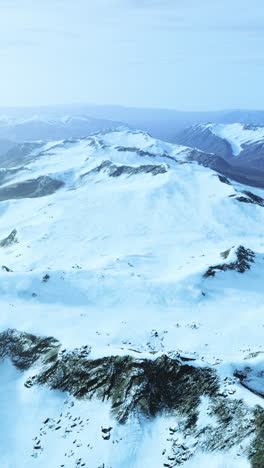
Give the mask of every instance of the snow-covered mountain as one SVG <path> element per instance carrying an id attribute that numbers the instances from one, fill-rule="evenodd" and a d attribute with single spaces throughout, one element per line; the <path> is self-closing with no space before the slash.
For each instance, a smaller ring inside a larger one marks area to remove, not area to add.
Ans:
<path id="1" fill-rule="evenodd" d="M 180 134 L 175 139 L 178 143 L 197 148 L 204 151 L 211 152 L 224 158 L 233 165 L 240 166 L 244 166 L 255 169 L 264 169 L 264 125 L 248 125 L 239 123 L 229 124 L 220 124 L 211 123 L 195 125 L 186 129 Z"/>
<path id="2" fill-rule="evenodd" d="M 234 110 L 194 112 L 190 111 L 179 111 L 171 109 L 144 108 L 104 105 L 98 105 L 79 103 L 80 104 L 54 106 L 32 107 L 0 108 L 1 120 L 8 120 L 11 122 L 21 122 L 34 119 L 41 121 L 64 120 L 64 116 L 68 116 L 72 118 L 80 118 L 94 119 L 94 121 L 102 121 L 121 122 L 134 129 L 139 128 L 149 133 L 155 137 L 170 142 L 175 143 L 175 135 L 181 132 L 188 127 L 206 122 L 213 122 L 217 124 L 228 124 L 239 123 L 249 125 L 260 125 L 264 123 L 264 111 L 244 110 Z M 88 133 L 80 133 L 82 134 L 62 135 L 55 138 L 67 138 L 70 136 L 80 137 Z M 106 126 L 96 128 L 95 131 L 107 128 L 116 128 L 109 124 Z M 27 131 L 28 136 L 25 140 L 34 139 L 33 134 Z M 49 137 L 43 136 L 34 138 L 39 139 Z M 20 141 L 24 141 L 23 137 Z"/>
<path id="3" fill-rule="evenodd" d="M 254 144 L 263 143 L 264 139 L 264 126 L 254 125 L 244 125 L 237 123 L 239 124 L 221 125 L 210 125 L 208 126 L 212 133 L 221 139 L 227 141 L 231 147 L 233 156 L 239 156 L 244 149 L 248 146 Z"/>
<path id="4" fill-rule="evenodd" d="M 90 134 L 107 129 L 113 129 L 120 126 L 120 122 L 117 122 L 105 119 L 99 119 L 87 116 L 88 115 L 79 115 L 69 116 L 65 115 L 59 116 L 53 115 L 49 116 L 44 114 L 33 114 L 27 116 L 15 117 L 8 115 L 4 115 L 0 116 L 0 140 L 9 140 L 15 142 L 20 142 L 40 140 L 55 140 L 69 138 L 75 138 L 89 135 Z"/>
<path id="5" fill-rule="evenodd" d="M 192 149 L 155 140 L 147 134 L 123 128 L 80 139 L 22 145 L 18 154 L 0 172 L 0 266 L 0 319 L 1 393 L 0 414 L 4 430 L 0 431 L 0 466 L 7 468 L 61 467 L 112 468 L 158 468 L 165 467 L 256 468 L 264 465 L 263 432 L 264 411 L 263 318 L 263 295 L 264 249 L 262 229 L 264 218 L 264 191 L 239 184 L 205 166 L 210 155 Z"/>

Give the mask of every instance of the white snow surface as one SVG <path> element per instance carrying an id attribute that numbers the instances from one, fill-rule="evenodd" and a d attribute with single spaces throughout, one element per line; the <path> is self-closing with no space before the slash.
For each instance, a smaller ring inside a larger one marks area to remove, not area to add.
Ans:
<path id="1" fill-rule="evenodd" d="M 220 181 L 216 173 L 195 163 L 184 163 L 190 149 L 155 140 L 144 133 L 121 130 L 78 140 L 48 144 L 44 143 L 34 161 L 14 176 L 12 183 L 47 175 L 64 181 L 65 185 L 54 194 L 41 198 L 4 201 L 0 203 L 0 239 L 5 238 L 13 229 L 17 229 L 18 243 L 0 249 L 0 264 L 11 268 L 12 272 L 0 271 L 0 329 L 14 328 L 40 335 L 54 336 L 69 348 L 87 344 L 91 346 L 91 357 L 131 354 L 136 357 L 155 358 L 163 353 L 196 357 L 199 362 L 213 364 L 222 373 L 228 373 L 251 352 L 263 352 L 264 308 L 263 297 L 264 247 L 263 234 L 264 210 L 261 206 L 240 202 L 229 196 L 248 188 L 235 183 L 228 185 Z M 40 388 L 24 389 L 23 384 L 27 377 L 5 362 L 1 365 L 1 420 L 6 420 L 5 429 L 0 436 L 0 466 L 4 468 L 59 467 L 61 458 L 67 452 L 65 467 L 74 467 L 75 460 L 68 452 L 66 439 L 62 437 L 62 430 L 54 431 L 52 439 L 47 436 L 44 452 L 32 457 L 32 441 L 46 416 L 55 419 L 66 413 L 71 400 L 67 396 Z M 108 405 L 93 401 L 89 403 L 75 402 L 76 417 L 82 416 L 91 421 L 76 438 L 80 441 L 80 457 L 87 452 L 87 444 L 92 445 L 88 468 L 96 468 L 105 462 L 105 468 L 158 468 L 162 466 L 161 449 L 165 442 L 165 429 L 170 423 L 162 417 L 140 428 L 135 421 L 126 430 L 110 420 Z M 220 253 L 239 244 L 256 251 L 256 261 L 244 275 L 234 271 L 218 272 L 215 277 L 204 279 L 203 275 L 209 266 L 224 263 Z M 240 458 L 201 454 L 183 466 L 223 468 L 248 467 L 248 462 Z M 168 172 L 160 174 L 142 173 L 110 177 L 106 169 L 92 173 L 105 160 L 119 166 L 163 165 Z M 118 445 L 109 448 L 100 436 L 100 427 L 108 424 L 114 427 L 114 440 L 122 439 Z M 249 403 L 261 400 L 244 389 L 237 389 Z M 264 191 L 249 189 L 264 199 Z M 41 280 L 46 273 L 51 277 L 46 283 Z M 68 424 L 64 419 L 63 431 Z"/>

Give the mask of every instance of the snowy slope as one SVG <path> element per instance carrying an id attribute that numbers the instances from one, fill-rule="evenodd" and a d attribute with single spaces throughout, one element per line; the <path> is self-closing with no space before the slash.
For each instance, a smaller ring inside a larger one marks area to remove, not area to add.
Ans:
<path id="1" fill-rule="evenodd" d="M 255 143 L 264 142 L 264 126 L 250 125 L 245 125 L 238 123 L 236 124 L 231 124 L 227 125 L 221 124 L 209 124 L 209 127 L 212 133 L 221 138 L 226 140 L 231 144 L 233 153 L 234 156 L 238 156 L 243 149 L 243 145 L 249 145 Z"/>
<path id="2" fill-rule="evenodd" d="M 231 166 L 227 170 L 235 179 L 243 183 L 251 183 L 255 186 L 263 187 L 264 155 L 264 125 L 245 125 L 240 123 L 224 124 L 208 123 L 210 124 L 203 124 L 195 125 L 186 129 L 174 138 L 176 143 L 199 149 L 208 153 L 212 153 L 221 157 Z M 224 167 L 222 172 L 226 171 Z M 217 170 L 221 170 L 220 166 Z"/>
<path id="3" fill-rule="evenodd" d="M 223 124 L 210 123 L 206 124 L 198 124 L 188 128 L 177 137 L 176 136 L 176 141 L 192 147 L 196 147 L 202 150 L 212 152 L 220 155 L 227 159 L 233 156 L 239 156 L 243 149 L 247 146 L 259 144 L 264 142 L 264 126 L 256 125 L 245 125 L 240 123 L 228 124 Z"/>
<path id="4" fill-rule="evenodd" d="M 143 132 L 131 132 L 126 128 L 81 139 L 36 144 L 16 168 L 2 169 L 1 187 L 0 264 L 4 266 L 0 272 L 0 333 L 10 328 L 40 336 L 53 336 L 67 349 L 89 345 L 91 359 L 130 355 L 134 358 L 152 361 L 163 355 L 195 359 L 194 366 L 211 366 L 223 381 L 230 379 L 230 402 L 243 399 L 250 427 L 250 409 L 262 404 L 262 399 L 240 384 L 240 380 L 233 376 L 234 370 L 243 368 L 246 357 L 248 365 L 253 365 L 263 352 L 263 293 L 264 249 L 262 227 L 264 220 L 264 191 L 232 183 L 211 170 L 189 161 L 191 149 L 155 140 Z M 0 388 L 3 403 L 0 407 L 1 418 L 6 421 L 6 429 L 0 435 L 0 466 L 8 468 L 49 467 L 128 468 L 176 466 L 178 445 L 187 444 L 189 456 L 180 453 L 183 467 L 250 467 L 247 447 L 253 440 L 252 430 L 245 438 L 244 450 L 225 442 L 226 451 L 203 449 L 203 443 L 196 447 L 193 436 L 170 430 L 170 426 L 181 425 L 178 415 L 159 414 L 154 419 L 138 420 L 134 414 L 126 425 L 118 424 L 109 409 L 110 402 L 77 400 L 74 396 L 40 386 L 25 387 L 24 382 L 42 366 L 20 372 L 6 358 L 1 365 L 2 378 Z M 254 260 L 242 275 L 237 268 L 237 248 L 242 245 L 254 252 Z M 199 427 L 218 424 L 210 414 L 207 397 L 200 401 Z M 113 427 L 110 442 L 101 436 L 104 428 Z M 41 193 L 44 177 L 50 191 Z M 71 428 L 69 418 L 83 424 Z M 32 189 L 34 180 L 38 180 L 37 191 Z M 22 189 L 29 180 L 26 196 Z"/>

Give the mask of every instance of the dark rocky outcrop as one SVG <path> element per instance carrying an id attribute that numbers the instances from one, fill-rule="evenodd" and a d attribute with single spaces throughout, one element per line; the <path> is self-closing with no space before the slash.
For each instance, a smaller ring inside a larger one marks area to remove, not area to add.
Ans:
<path id="1" fill-rule="evenodd" d="M 207 271 L 203 274 L 204 278 L 213 277 L 215 276 L 217 272 L 222 271 L 235 271 L 240 273 L 244 273 L 251 268 L 252 263 L 254 263 L 255 254 L 253 251 L 242 246 L 239 246 L 235 252 L 236 256 L 236 260 L 229 263 L 225 263 L 209 267 Z M 228 252 L 230 251 L 225 251 Z"/>
<path id="2" fill-rule="evenodd" d="M 17 243 L 18 243 L 17 235 L 17 231 L 15 228 L 8 236 L 1 241 L 0 242 L 0 247 L 8 247 Z"/>
<path id="3" fill-rule="evenodd" d="M 52 388 L 68 391 L 77 398 L 90 398 L 94 396 L 103 400 L 111 400 L 113 412 L 120 423 L 125 423 L 131 413 L 147 417 L 152 417 L 161 412 L 177 409 L 181 412 L 188 414 L 194 412 L 198 407 L 201 395 L 212 395 L 217 389 L 217 380 L 213 372 L 209 369 L 202 369 L 183 364 L 179 361 L 170 359 L 165 355 L 154 361 L 146 359 L 135 359 L 129 356 L 122 357 L 114 356 L 93 360 L 87 359 L 86 354 L 83 358 L 82 349 L 62 355 L 53 366 L 36 377 L 34 383 L 48 384 Z"/>
<path id="4" fill-rule="evenodd" d="M 9 272 L 13 272 L 13 270 L 8 267 L 4 265 L 2 266 L 2 270 L 9 273 Z"/>
<path id="5" fill-rule="evenodd" d="M 35 179 L 29 179 L 25 181 L 14 183 L 1 188 L 0 189 L 0 201 L 15 199 L 30 198 L 34 198 L 46 196 L 52 194 L 64 185 L 64 182 L 60 180 L 54 179 L 48 176 L 41 176 Z"/>
<path id="6" fill-rule="evenodd" d="M 219 181 L 228 185 L 232 185 L 231 183 L 225 176 L 218 174 L 218 179 L 221 180 Z"/>
<path id="7" fill-rule="evenodd" d="M 255 427 L 256 425 L 255 435 L 250 454 L 250 459 L 252 468 L 262 468 L 264 465 L 264 410 L 262 407 L 258 406 L 255 410 L 254 414 L 255 418 Z"/>
<path id="8" fill-rule="evenodd" d="M 243 191 L 242 194 L 244 195 L 230 195 L 230 197 L 232 197 L 241 202 L 250 204 L 254 204 L 264 207 L 264 199 L 261 197 L 256 195 L 249 191 Z"/>
<path id="9" fill-rule="evenodd" d="M 142 150 L 136 147 L 131 147 L 117 146 L 116 149 L 120 152 L 132 152 L 136 154 L 141 157 L 148 157 L 155 158 L 157 157 L 166 158 L 175 162 L 177 162 L 177 158 L 174 157 L 169 155 L 167 152 L 160 154 L 153 153 L 149 151 Z"/>
<path id="10" fill-rule="evenodd" d="M 230 168 L 229 164 L 221 157 L 215 154 L 209 153 L 196 149 L 189 148 L 186 152 L 186 162 L 196 162 L 200 165 L 211 168 L 211 169 L 216 170 L 220 172 L 226 170 Z M 181 161 L 178 161 L 176 157 L 171 156 L 165 152 L 158 155 L 154 153 L 147 151 L 140 150 L 134 147 L 117 147 L 117 151 L 128 152 L 133 152 L 142 157 L 150 157 L 154 158 L 158 156 L 162 158 L 168 159 L 176 162 L 181 163 Z"/>
<path id="11" fill-rule="evenodd" d="M 191 161 L 196 161 L 199 165 L 210 168 L 213 170 L 220 172 L 224 172 L 230 168 L 230 165 L 221 157 L 217 155 L 213 154 L 204 153 L 196 149 L 192 149 L 186 159 L 188 161 L 193 162 Z"/>
<path id="12" fill-rule="evenodd" d="M 155 175 L 167 173 L 167 170 L 164 165 L 143 165 L 135 167 L 131 166 L 126 166 L 122 165 L 118 166 L 107 160 L 108 161 L 103 161 L 100 165 L 90 171 L 86 173 L 81 176 L 83 178 L 88 175 L 94 174 L 102 172 L 106 172 L 110 177 L 118 177 L 122 175 L 133 176 L 131 175 L 144 174 L 142 173 Z"/>
<path id="13" fill-rule="evenodd" d="M 33 366 L 40 358 L 44 362 L 49 362 L 51 356 L 57 357 L 60 346 L 60 343 L 55 339 L 51 337 L 38 337 L 29 333 L 19 332 L 9 328 L 8 330 L 0 334 L 0 358 L 9 357 L 16 367 L 21 370 L 26 370 Z"/>
<path id="14" fill-rule="evenodd" d="M 197 452 L 226 452 L 236 446 L 239 455 L 250 458 L 253 468 L 261 467 L 264 459 L 263 434 L 263 425 L 264 421 L 263 410 L 258 407 L 251 409 L 244 404 L 242 400 L 228 397 L 215 370 L 208 367 L 201 367 L 191 362 L 183 362 L 181 358 L 172 359 L 165 355 L 153 360 L 145 358 L 137 359 L 131 356 L 109 356 L 91 360 L 89 345 L 70 351 L 61 348 L 61 344 L 53 337 L 38 337 L 34 335 L 10 329 L 0 335 L 0 359 L 10 358 L 14 365 L 22 371 L 31 369 L 32 375 L 24 384 L 28 388 L 35 385 L 44 385 L 50 388 L 67 392 L 77 399 L 90 399 L 94 397 L 103 401 L 110 400 L 113 414 L 119 423 L 124 424 L 129 423 L 129 418 L 150 419 L 159 414 L 175 416 L 176 427 L 169 427 L 167 440 L 171 442 L 170 450 L 164 458 L 164 465 L 171 468 L 182 465 Z M 207 417 L 205 422 L 199 421 L 202 397 L 207 401 Z M 110 440 L 112 427 L 101 427 L 103 440 Z M 49 422 L 48 417 L 43 424 Z M 56 430 L 61 428 L 54 426 Z"/>
<path id="15" fill-rule="evenodd" d="M 130 356 L 111 356 L 98 359 L 89 359 L 90 348 L 86 346 L 72 351 L 60 350 L 60 343 L 52 337 L 42 338 L 12 330 L 8 330 L 0 335 L 0 358 L 9 357 L 17 368 L 24 370 L 29 369 L 41 359 L 43 366 L 38 373 L 28 380 L 26 385 L 40 384 L 49 386 L 50 388 L 68 392 L 77 398 L 89 398 L 96 397 L 102 400 L 111 400 L 114 414 L 120 422 L 126 422 L 130 414 L 137 413 L 147 417 L 152 417 L 161 412 L 177 409 L 182 413 L 189 414 L 194 412 L 199 405 L 201 395 L 213 396 L 218 390 L 218 384 L 216 374 L 211 369 L 194 367 L 178 359 L 172 359 L 164 355 L 155 360 L 143 359 L 136 359 Z"/>

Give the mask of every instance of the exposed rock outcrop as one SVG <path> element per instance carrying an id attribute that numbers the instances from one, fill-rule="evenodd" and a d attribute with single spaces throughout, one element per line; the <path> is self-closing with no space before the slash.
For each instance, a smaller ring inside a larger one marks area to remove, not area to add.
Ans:
<path id="1" fill-rule="evenodd" d="M 1 188 L 0 189 L 0 201 L 15 199 L 28 198 L 36 198 L 45 196 L 51 194 L 55 192 L 64 185 L 64 182 L 60 180 L 54 179 L 48 176 L 41 176 L 35 179 L 31 179 L 21 182 L 14 183 Z"/>
<path id="2" fill-rule="evenodd" d="M 44 385 L 54 389 L 68 392 L 75 398 L 84 400 L 94 398 L 111 401 L 112 411 L 118 422 L 122 424 L 129 424 L 130 418 L 151 419 L 159 414 L 174 416 L 176 426 L 168 428 L 169 451 L 164 451 L 164 466 L 171 468 L 182 465 L 198 452 L 227 452 L 235 447 L 239 455 L 250 458 L 253 468 L 261 467 L 264 460 L 263 431 L 264 416 L 261 407 L 249 408 L 242 400 L 229 397 L 228 385 L 235 385 L 228 377 L 222 383 L 216 371 L 208 367 L 202 367 L 191 362 L 183 362 L 180 357 L 173 360 L 164 354 L 155 360 L 147 359 L 136 359 L 131 356 L 111 356 L 94 359 L 90 359 L 90 349 L 88 345 L 71 351 L 63 350 L 59 341 L 51 337 L 38 337 L 34 335 L 10 329 L 0 335 L 0 358 L 10 358 L 14 365 L 22 371 L 31 369 L 33 374 L 24 384 L 29 388 L 33 385 Z M 110 440 L 112 427 L 102 427 L 102 436 L 104 440 Z M 43 424 L 49 421 L 49 417 Z M 59 425 L 55 429 L 60 429 Z"/>
<path id="3" fill-rule="evenodd" d="M 0 242 L 0 247 L 8 247 L 17 243 L 18 243 L 17 235 L 17 231 L 15 228 L 8 236 L 1 241 Z"/>
<path id="4" fill-rule="evenodd" d="M 214 135 L 209 126 L 203 125 L 193 125 L 182 132 L 175 137 L 175 142 L 179 144 L 199 149 L 208 153 L 213 153 L 225 159 L 229 160 L 232 156 L 232 148 L 229 142 Z"/>
<path id="5" fill-rule="evenodd" d="M 249 270 L 254 262 L 255 254 L 253 251 L 242 246 L 239 246 L 235 252 L 236 260 L 229 263 L 225 263 L 209 267 L 203 276 L 206 278 L 215 276 L 217 272 L 222 271 L 235 271 L 240 273 L 244 273 Z M 228 253 L 231 251 L 227 251 Z M 228 257 L 223 257 L 226 258 Z"/>
<path id="6" fill-rule="evenodd" d="M 230 195 L 231 198 L 234 198 L 239 201 L 245 203 L 254 204 L 264 207 L 264 199 L 261 197 L 256 195 L 249 191 L 243 191 L 242 194 L 244 195 Z"/>
<path id="7" fill-rule="evenodd" d="M 103 161 L 101 164 L 87 173 L 83 174 L 81 177 L 83 178 L 88 175 L 102 172 L 106 172 L 110 177 L 118 177 L 124 175 L 130 176 L 145 173 L 154 175 L 163 174 L 167 172 L 166 166 L 162 165 L 143 165 L 135 167 L 131 166 L 126 166 L 122 165 L 118 166 L 114 164 L 110 161 Z"/>

